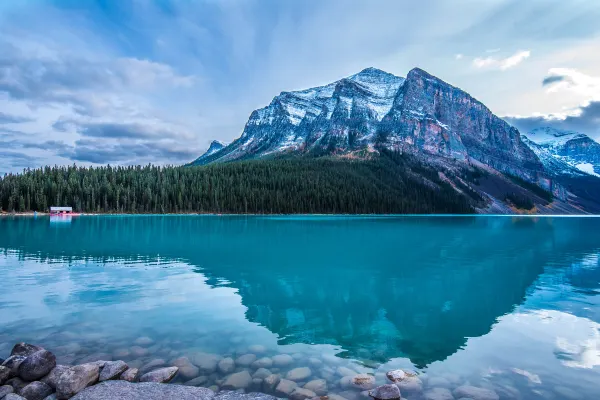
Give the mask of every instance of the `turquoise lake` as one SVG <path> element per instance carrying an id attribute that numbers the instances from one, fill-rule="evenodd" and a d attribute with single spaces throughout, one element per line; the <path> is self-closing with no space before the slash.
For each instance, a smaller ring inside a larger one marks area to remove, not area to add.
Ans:
<path id="1" fill-rule="evenodd" d="M 458 400 L 457 387 L 468 385 L 491 390 L 501 399 L 600 399 L 600 218 L 566 217 L 408 217 L 162 216 L 80 216 L 68 221 L 52 221 L 47 217 L 0 217 L 0 357 L 7 358 L 14 343 L 27 340 L 55 352 L 60 363 L 73 364 L 96 359 L 121 359 L 139 368 L 156 359 L 167 365 L 183 355 L 194 361 L 209 354 L 216 360 L 250 354 L 271 359 L 279 353 L 292 355 L 293 362 L 283 365 L 268 365 L 270 372 L 286 375 L 291 368 L 310 367 L 311 376 L 303 380 L 326 379 L 327 392 L 351 400 L 364 399 L 362 391 L 348 386 L 343 377 L 349 372 L 374 374 L 378 384 L 386 383 L 385 371 L 400 368 L 419 372 L 418 384 L 400 390 L 407 399 L 432 399 L 432 388 L 446 388 Z M 209 367 L 197 374 L 206 376 L 202 386 L 220 387 L 227 375 Z M 235 371 L 258 369 L 238 362 Z M 258 380 L 245 390 L 264 390 Z M 177 376 L 179 383 L 194 378 Z"/>

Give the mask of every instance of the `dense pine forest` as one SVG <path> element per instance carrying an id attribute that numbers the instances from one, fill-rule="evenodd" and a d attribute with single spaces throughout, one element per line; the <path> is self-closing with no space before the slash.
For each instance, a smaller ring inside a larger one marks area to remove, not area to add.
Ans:
<path id="1" fill-rule="evenodd" d="M 48 167 L 6 175 L 0 179 L 0 206 L 4 212 L 47 211 L 51 205 L 72 206 L 76 212 L 101 213 L 186 213 L 190 212 L 209 213 L 469 213 L 474 212 L 468 201 L 439 179 L 436 172 L 423 167 L 400 155 L 389 154 L 384 156 L 362 161 L 325 158 L 309 159 L 254 160 L 196 167 L 165 167 L 151 166 L 86 168 L 77 166 L 59 167 Z M 417 175 L 426 177 L 430 181 L 427 185 Z"/>

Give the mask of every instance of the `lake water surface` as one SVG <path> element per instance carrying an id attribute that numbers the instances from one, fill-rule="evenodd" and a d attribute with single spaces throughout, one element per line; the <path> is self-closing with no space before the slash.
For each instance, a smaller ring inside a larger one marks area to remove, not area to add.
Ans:
<path id="1" fill-rule="evenodd" d="M 60 363 L 72 364 L 100 358 L 121 359 L 140 367 L 157 358 L 167 364 L 184 355 L 194 361 L 204 357 L 237 357 L 250 353 L 273 360 L 276 354 L 292 354 L 292 364 L 268 365 L 270 371 L 284 375 L 292 368 L 308 366 L 311 376 L 300 380 L 326 379 L 328 393 L 355 400 L 364 396 L 342 377 L 350 371 L 374 374 L 378 384 L 386 383 L 385 372 L 399 367 L 420 372 L 418 384 L 403 391 L 403 397 L 433 399 L 431 388 L 446 388 L 458 398 L 457 386 L 469 385 L 493 390 L 500 399 L 599 399 L 600 391 L 600 218 L 458 217 L 108 216 L 83 216 L 59 224 L 46 217 L 0 217 L 0 357 L 6 358 L 15 341 L 30 341 L 56 353 Z M 206 376 L 203 386 L 219 386 L 227 377 L 209 366 L 197 373 Z M 235 371 L 247 369 L 252 375 L 259 366 L 238 362 Z M 263 390 L 258 380 L 245 390 Z M 181 383 L 192 376 L 177 378 Z"/>

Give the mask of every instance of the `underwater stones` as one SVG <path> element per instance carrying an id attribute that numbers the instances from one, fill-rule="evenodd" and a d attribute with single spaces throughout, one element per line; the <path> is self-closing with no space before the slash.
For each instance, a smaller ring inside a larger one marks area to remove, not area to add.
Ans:
<path id="1" fill-rule="evenodd" d="M 120 361 L 115 361 L 107 362 L 102 369 L 99 375 L 99 381 L 104 381 L 119 378 L 122 373 L 128 369 L 128 365 L 124 361 L 118 360 Z"/>
<path id="2" fill-rule="evenodd" d="M 208 374 L 213 373 L 216 369 L 219 362 L 222 358 L 215 354 L 198 352 L 190 355 L 189 358 L 191 362 L 195 365 L 203 372 Z"/>
<path id="3" fill-rule="evenodd" d="M 239 366 L 246 367 L 250 366 L 257 358 L 258 357 L 254 354 L 247 354 L 240 356 L 235 360 L 235 364 Z"/>
<path id="4" fill-rule="evenodd" d="M 424 400 L 454 400 L 454 396 L 452 394 L 449 389 L 440 387 L 434 387 L 434 388 L 427 390 L 423 395 Z"/>
<path id="5" fill-rule="evenodd" d="M 351 387 L 352 387 L 352 376 L 343 376 L 339 381 L 339 386 L 343 389 L 347 389 Z"/>
<path id="6" fill-rule="evenodd" d="M 139 370 L 136 368 L 129 368 L 123 372 L 120 376 L 119 379 L 124 380 L 130 382 L 135 382 L 139 374 Z"/>
<path id="7" fill-rule="evenodd" d="M 308 360 L 308 362 L 311 366 L 315 367 L 319 367 L 324 363 L 319 359 L 314 357 L 310 357 Z"/>
<path id="8" fill-rule="evenodd" d="M 53 389 L 48 385 L 39 381 L 35 381 L 30 383 L 19 391 L 19 395 L 24 397 L 28 400 L 43 400 L 53 392 Z"/>
<path id="9" fill-rule="evenodd" d="M 470 398 L 474 400 L 499 400 L 499 396 L 495 391 L 488 389 L 467 385 L 457 387 L 453 392 L 454 397 L 459 398 L 465 397 L 466 398 Z"/>
<path id="10" fill-rule="evenodd" d="M 205 376 L 199 376 L 195 378 L 187 381 L 184 384 L 184 385 L 189 386 L 200 386 L 208 382 L 208 378 Z"/>
<path id="11" fill-rule="evenodd" d="M 260 391 L 262 388 L 263 383 L 263 379 L 259 378 L 252 378 L 252 382 L 251 383 L 247 389 L 247 391 L 254 392 Z"/>
<path id="12" fill-rule="evenodd" d="M 402 381 L 406 376 L 405 372 L 403 370 L 399 369 L 398 370 L 394 370 L 386 372 L 386 376 L 391 382 L 396 383 Z"/>
<path id="13" fill-rule="evenodd" d="M 258 354 L 262 354 L 266 352 L 267 352 L 267 348 L 263 345 L 256 344 L 248 347 L 248 351 L 251 353 Z"/>
<path id="14" fill-rule="evenodd" d="M 341 359 L 336 356 L 332 354 L 325 354 L 321 357 L 324 362 L 330 364 L 337 364 L 341 362 Z"/>
<path id="15" fill-rule="evenodd" d="M 219 361 L 217 365 L 219 371 L 224 374 L 228 374 L 234 371 L 235 369 L 235 362 L 230 356 Z"/>
<path id="16" fill-rule="evenodd" d="M 140 373 L 144 374 L 157 368 L 162 367 L 166 365 L 166 360 L 162 359 L 155 359 L 147 363 L 140 368 Z"/>
<path id="17" fill-rule="evenodd" d="M 78 393 L 85 388 L 97 382 L 99 377 L 99 369 L 98 365 L 91 363 L 79 365 L 70 368 L 61 374 L 56 385 L 56 389 L 57 399 L 68 399 Z"/>
<path id="18" fill-rule="evenodd" d="M 214 400 L 279 400 L 273 396 L 261 393 L 241 393 L 234 391 L 222 391 L 214 397 Z"/>
<path id="19" fill-rule="evenodd" d="M 436 377 L 432 377 L 427 380 L 427 385 L 430 387 L 436 387 L 449 388 L 453 385 L 452 384 L 449 380 L 443 377 L 435 376 Z"/>
<path id="20" fill-rule="evenodd" d="M 379 386 L 372 390 L 368 392 L 369 396 L 379 400 L 387 400 L 398 399 L 401 397 L 401 393 L 399 389 L 396 385 L 392 384 L 387 384 L 385 385 Z"/>
<path id="21" fill-rule="evenodd" d="M 296 387 L 288 397 L 292 400 L 302 400 L 311 399 L 317 395 L 312 391 L 311 390 L 299 387 Z"/>
<path id="22" fill-rule="evenodd" d="M 35 381 L 47 375 L 56 365 L 56 357 L 49 351 L 43 349 L 30 354 L 19 366 L 18 373 L 21 378 L 28 381 Z"/>
<path id="23" fill-rule="evenodd" d="M 275 390 L 281 379 L 280 375 L 276 374 L 272 374 L 263 379 L 263 391 L 268 392 L 272 392 Z"/>
<path id="24" fill-rule="evenodd" d="M 267 357 L 263 357 L 255 361 L 251 364 L 251 368 L 255 369 L 262 368 L 271 368 L 273 364 L 273 362 L 271 358 Z"/>
<path id="25" fill-rule="evenodd" d="M 286 376 L 286 379 L 293 381 L 299 381 L 304 380 L 311 376 L 312 372 L 310 368 L 306 367 L 298 367 L 300 368 L 295 368 L 289 371 Z"/>
<path id="26" fill-rule="evenodd" d="M 146 347 L 151 345 L 154 344 L 154 340 L 146 336 L 145 336 L 137 338 L 133 343 L 136 345 Z"/>
<path id="27" fill-rule="evenodd" d="M 149 372 L 145 374 L 140 377 L 140 382 L 149 382 L 162 383 L 166 383 L 170 381 L 174 378 L 178 371 L 178 367 L 165 367 Z"/>
<path id="28" fill-rule="evenodd" d="M 336 369 L 336 373 L 341 376 L 353 376 L 357 374 L 357 372 L 349 368 L 342 366 L 341 366 Z"/>
<path id="29" fill-rule="evenodd" d="M 248 387 L 252 381 L 252 377 L 247 370 L 245 370 L 240 372 L 229 375 L 225 380 L 222 386 L 224 390 L 225 389 L 235 390 L 240 389 L 244 389 Z"/>
<path id="30" fill-rule="evenodd" d="M 294 382 L 290 380 L 285 379 L 281 379 L 277 385 L 275 389 L 275 393 L 281 396 L 285 396 L 288 397 L 294 390 L 297 386 L 298 385 Z"/>
<path id="31" fill-rule="evenodd" d="M 38 346 L 22 342 L 14 345 L 10 355 L 13 356 L 22 356 L 26 357 L 38 351 L 43 350 L 43 348 Z"/>
<path id="32" fill-rule="evenodd" d="M 56 365 L 47 375 L 40 379 L 40 380 L 48 385 L 52 388 L 55 389 L 59 378 L 61 375 L 63 373 L 69 369 L 69 367 L 64 365 Z"/>
<path id="33" fill-rule="evenodd" d="M 78 363 L 85 364 L 95 362 L 100 362 L 104 363 L 107 361 L 112 361 L 112 355 L 111 355 L 107 353 L 95 353 L 80 359 Z M 100 368 L 102 368 L 103 364 L 100 364 Z"/>
<path id="34" fill-rule="evenodd" d="M 130 356 L 130 354 L 131 354 L 129 350 L 125 348 L 121 349 L 118 349 L 113 352 L 113 356 L 118 359 L 126 358 Z"/>
<path id="35" fill-rule="evenodd" d="M 180 357 L 180 358 L 173 360 L 172 363 L 175 366 L 179 368 L 179 374 L 186 380 L 193 379 L 199 375 L 199 368 L 192 364 L 187 357 Z"/>
<path id="36" fill-rule="evenodd" d="M 412 393 L 421 392 L 423 389 L 423 382 L 418 378 L 414 376 L 407 376 L 401 381 L 396 383 L 402 393 Z"/>
<path id="37" fill-rule="evenodd" d="M 132 346 L 130 349 L 130 353 L 135 357 L 143 357 L 148 355 L 149 354 L 149 350 L 145 348 L 138 346 Z"/>
<path id="38" fill-rule="evenodd" d="M 290 355 L 286 354 L 279 354 L 272 357 L 273 365 L 277 367 L 285 367 L 290 365 L 294 363 L 294 359 Z"/>
<path id="39" fill-rule="evenodd" d="M 255 378 L 264 379 L 268 376 L 272 374 L 271 371 L 265 368 L 260 368 L 256 370 L 252 376 L 253 380 Z"/>
<path id="40" fill-rule="evenodd" d="M 309 390 L 313 392 L 318 396 L 322 396 L 326 395 L 328 391 L 327 382 L 325 379 L 317 379 L 308 382 L 303 386 L 304 388 Z"/>
<path id="41" fill-rule="evenodd" d="M 364 390 L 372 389 L 375 385 L 375 377 L 371 375 L 365 374 L 358 374 L 358 375 L 353 376 L 351 382 L 354 387 L 359 389 Z"/>

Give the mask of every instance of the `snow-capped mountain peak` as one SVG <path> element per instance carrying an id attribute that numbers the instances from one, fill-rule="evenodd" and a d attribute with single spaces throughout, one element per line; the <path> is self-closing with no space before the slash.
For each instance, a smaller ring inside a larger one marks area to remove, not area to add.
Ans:
<path id="1" fill-rule="evenodd" d="M 564 144 L 570 140 L 575 139 L 588 138 L 584 134 L 573 131 L 561 130 L 556 128 L 548 127 L 542 127 L 531 130 L 526 136 L 532 141 L 538 144 L 551 144 L 560 145 Z"/>

